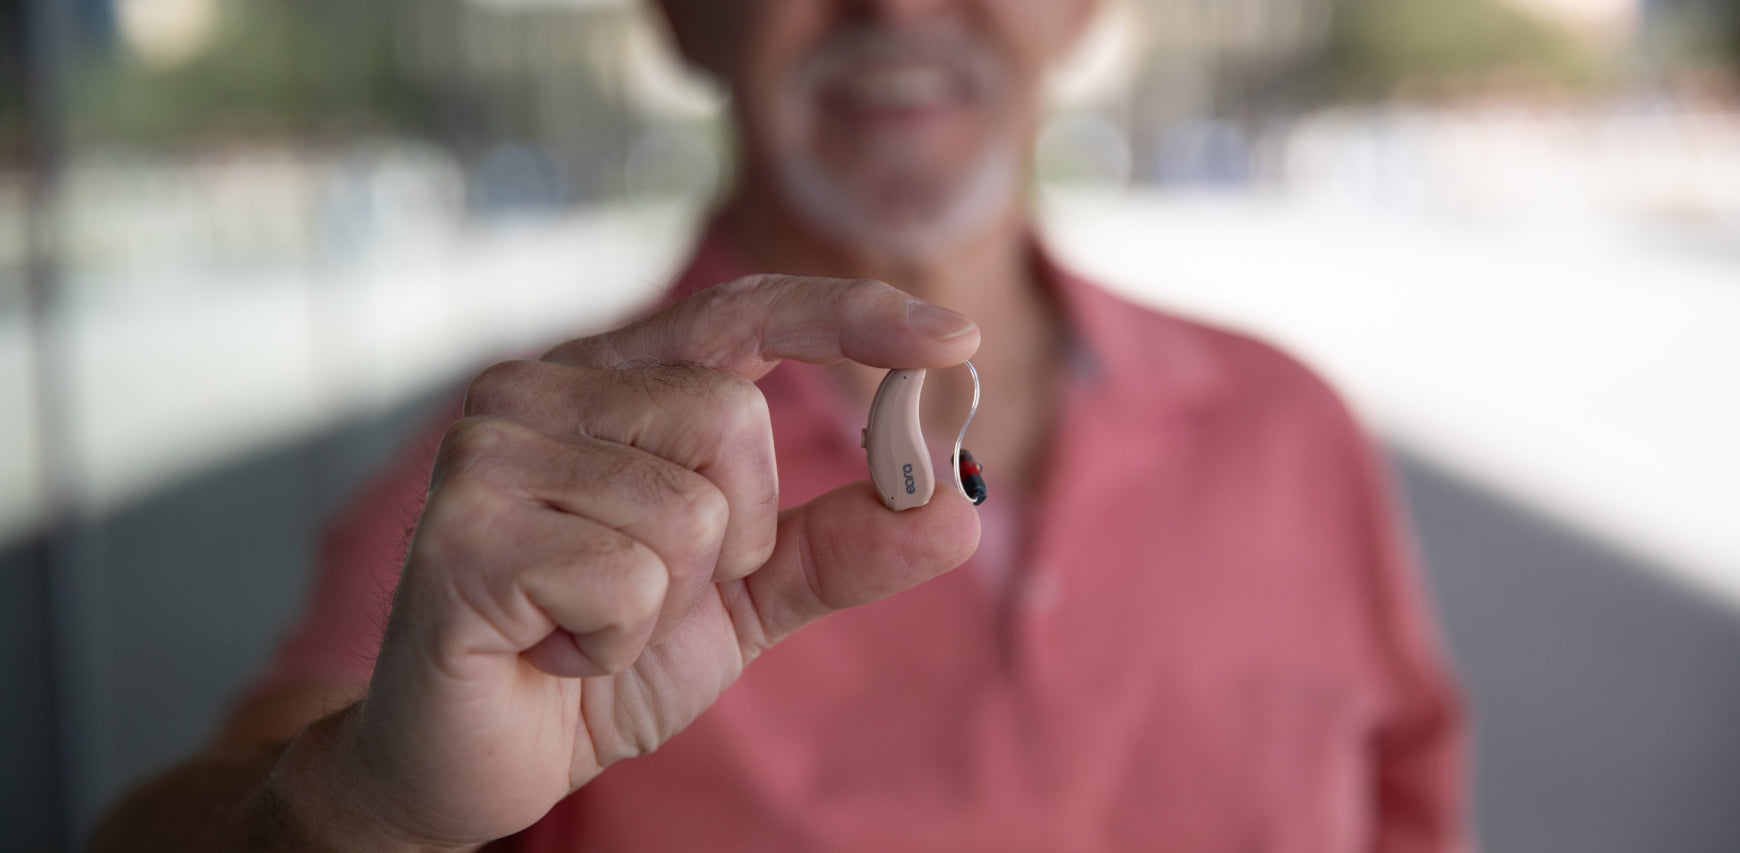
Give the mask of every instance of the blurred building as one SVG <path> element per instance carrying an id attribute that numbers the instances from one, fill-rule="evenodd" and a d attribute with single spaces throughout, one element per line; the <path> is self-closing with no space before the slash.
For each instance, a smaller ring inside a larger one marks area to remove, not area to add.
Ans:
<path id="1" fill-rule="evenodd" d="M 1630 37 L 1634 31 L 1646 0 L 1505 0 L 1515 6 L 1597 38 L 1616 40 Z"/>
<path id="2" fill-rule="evenodd" d="M 1313 93 L 1298 86 L 1299 72 L 1311 66 L 1327 48 L 1336 0 L 1132 0 L 1134 37 L 1130 47 L 1136 57 L 1121 94 L 1131 154 L 1130 179 L 1146 183 L 1241 182 L 1249 177 L 1250 141 L 1261 125 L 1300 111 Z"/>
<path id="3" fill-rule="evenodd" d="M 638 23 L 634 5 L 621 2 L 529 2 L 441 0 L 401 10 L 393 41 L 396 58 L 415 87 L 426 92 L 434 105 L 433 130 L 472 166 L 480 203 L 487 208 L 526 202 L 562 206 L 572 201 L 619 196 L 621 165 L 643 124 L 625 103 L 621 77 L 630 30 Z"/>

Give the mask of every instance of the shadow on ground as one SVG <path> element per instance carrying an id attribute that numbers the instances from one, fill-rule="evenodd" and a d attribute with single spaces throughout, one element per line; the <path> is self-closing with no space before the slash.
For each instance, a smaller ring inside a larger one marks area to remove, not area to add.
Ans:
<path id="1" fill-rule="evenodd" d="M 1402 455 L 1397 467 L 1412 507 L 1446 633 L 1463 676 L 1476 721 L 1477 800 L 1483 837 L 1492 853 L 1627 853 L 1657 851 L 1728 853 L 1740 847 L 1740 615 L 1674 584 L 1647 564 L 1593 544 L 1584 535 L 1541 519 L 1421 461 Z"/>

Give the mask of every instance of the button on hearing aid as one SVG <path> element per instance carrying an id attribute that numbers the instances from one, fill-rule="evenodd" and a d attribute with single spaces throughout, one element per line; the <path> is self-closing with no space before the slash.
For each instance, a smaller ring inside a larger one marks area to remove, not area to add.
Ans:
<path id="1" fill-rule="evenodd" d="M 933 495 L 935 484 L 932 462 L 922 435 L 919 406 L 926 371 L 922 369 L 895 369 L 887 374 L 878 389 L 870 410 L 868 425 L 861 434 L 861 444 L 865 447 L 872 481 L 880 498 L 892 510 L 899 511 L 925 505 Z M 957 489 L 977 506 L 986 499 L 986 488 L 980 464 L 962 446 L 965 434 L 978 408 L 980 391 L 979 376 L 971 362 L 965 362 L 974 382 L 972 403 L 956 441 L 950 461 Z"/>

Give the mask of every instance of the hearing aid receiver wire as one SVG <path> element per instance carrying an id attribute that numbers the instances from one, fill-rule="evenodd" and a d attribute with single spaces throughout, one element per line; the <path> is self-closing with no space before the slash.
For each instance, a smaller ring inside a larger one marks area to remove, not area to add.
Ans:
<path id="1" fill-rule="evenodd" d="M 955 442 L 951 463 L 954 475 L 954 481 L 958 491 L 964 496 L 971 498 L 964 486 L 961 471 L 961 454 L 965 435 L 978 409 L 980 400 L 980 379 L 975 367 L 970 360 L 963 363 L 971 375 L 973 382 L 973 392 L 971 404 L 968 413 Z"/>

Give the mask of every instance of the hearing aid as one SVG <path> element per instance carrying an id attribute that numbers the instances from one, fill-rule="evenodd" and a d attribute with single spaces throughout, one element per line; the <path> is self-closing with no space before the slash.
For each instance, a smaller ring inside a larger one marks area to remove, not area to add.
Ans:
<path id="1" fill-rule="evenodd" d="M 879 497 L 890 510 L 900 511 L 926 505 L 933 495 L 935 486 L 934 471 L 928 448 L 923 438 L 919 404 L 926 375 L 924 369 L 895 369 L 888 372 L 875 394 L 861 443 L 866 450 L 871 479 Z M 967 429 L 976 413 L 980 396 L 980 382 L 976 369 L 970 361 L 964 363 L 973 380 L 973 394 L 970 409 L 958 435 L 950 461 L 957 489 L 976 505 L 984 503 L 987 493 L 981 466 L 962 446 Z"/>

